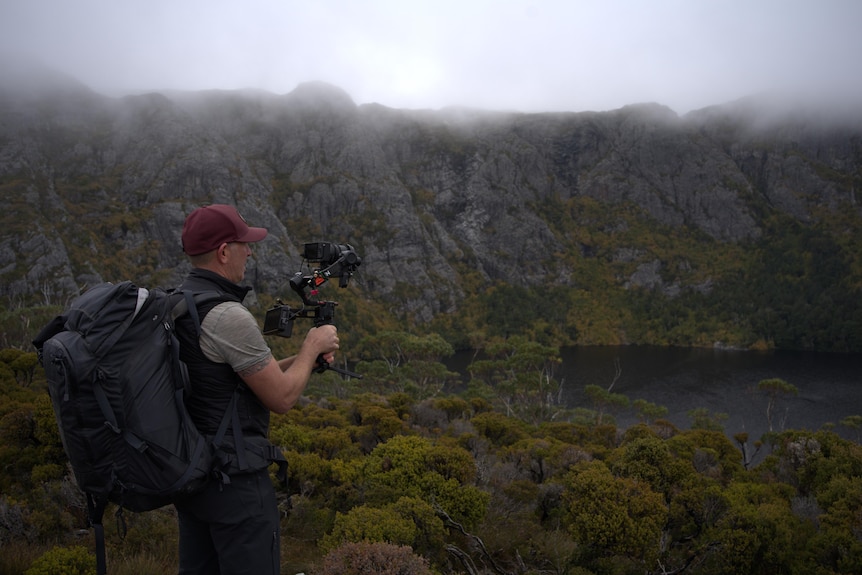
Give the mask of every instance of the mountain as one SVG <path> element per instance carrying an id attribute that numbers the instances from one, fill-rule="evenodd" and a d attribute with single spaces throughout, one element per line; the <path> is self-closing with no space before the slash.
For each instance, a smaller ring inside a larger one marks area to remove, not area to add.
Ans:
<path id="1" fill-rule="evenodd" d="M 855 193 L 862 185 L 862 113 L 858 110 L 817 109 L 757 96 L 681 116 L 658 104 L 639 104 L 608 112 L 525 114 L 464 109 L 398 110 L 375 104 L 357 106 L 344 90 L 322 83 L 305 83 L 284 96 L 258 91 L 156 92 L 118 98 L 104 97 L 72 79 L 43 71 L 0 66 L 0 190 L 5 208 L 0 216 L 0 300 L 6 308 L 65 303 L 82 289 L 99 282 L 135 279 L 145 285 L 175 286 L 189 268 L 179 245 L 183 219 L 193 208 L 206 203 L 234 203 L 252 225 L 268 227 L 271 236 L 256 246 L 247 277 L 262 305 L 288 293 L 288 281 L 300 268 L 303 242 L 351 243 L 364 259 L 349 291 L 331 291 L 325 296 L 349 299 L 347 313 L 360 332 L 387 327 L 439 330 L 467 344 L 474 336 L 507 335 L 521 328 L 560 343 L 642 343 L 776 347 L 862 351 L 859 292 L 862 281 L 860 209 Z"/>

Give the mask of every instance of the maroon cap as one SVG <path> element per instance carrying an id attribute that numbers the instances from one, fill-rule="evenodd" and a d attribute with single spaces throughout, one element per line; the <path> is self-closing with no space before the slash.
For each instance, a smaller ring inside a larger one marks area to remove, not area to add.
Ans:
<path id="1" fill-rule="evenodd" d="M 187 216 L 182 231 L 182 244 L 184 252 L 191 256 L 203 254 L 216 249 L 223 243 L 239 242 L 248 243 L 263 240 L 267 235 L 267 229 L 248 226 L 235 207 L 227 205 L 215 204 L 196 209 Z"/>

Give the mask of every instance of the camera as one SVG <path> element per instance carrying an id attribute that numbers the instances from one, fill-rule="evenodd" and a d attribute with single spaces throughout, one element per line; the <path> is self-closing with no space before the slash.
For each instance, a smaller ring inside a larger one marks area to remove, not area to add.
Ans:
<path id="1" fill-rule="evenodd" d="M 361 261 L 353 248 L 350 244 L 335 244 L 326 242 L 304 243 L 303 258 L 311 262 L 318 262 L 332 264 L 342 257 L 349 258 L 353 261 Z"/>
<path id="2" fill-rule="evenodd" d="M 303 258 L 309 262 L 319 263 L 322 269 L 316 270 L 327 279 L 334 277 L 340 278 L 339 287 L 346 287 L 353 274 L 362 262 L 361 258 L 350 244 L 337 244 L 325 242 L 304 244 Z"/>
<path id="3" fill-rule="evenodd" d="M 333 323 L 337 302 L 312 299 L 318 293 L 317 289 L 331 278 L 339 278 L 339 287 L 346 288 L 350 279 L 362 263 L 362 259 L 350 244 L 339 244 L 326 242 L 304 243 L 303 258 L 308 262 L 318 264 L 307 276 L 298 271 L 290 280 L 291 289 L 299 295 L 303 305 L 297 309 L 285 304 L 280 300 L 265 314 L 263 331 L 264 335 L 276 335 L 282 337 L 291 337 L 294 320 L 298 318 L 313 319 L 315 327 Z M 362 377 L 357 374 L 334 368 L 318 357 L 319 370 L 332 369 L 343 374 L 355 377 Z"/>

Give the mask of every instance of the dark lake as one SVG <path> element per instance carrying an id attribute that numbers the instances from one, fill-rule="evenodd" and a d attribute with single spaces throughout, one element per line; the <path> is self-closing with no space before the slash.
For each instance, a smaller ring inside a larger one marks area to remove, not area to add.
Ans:
<path id="1" fill-rule="evenodd" d="M 680 428 L 689 429 L 691 421 L 688 411 L 703 407 L 711 413 L 728 415 L 722 423 L 728 436 L 745 430 L 753 441 L 769 429 L 766 417 L 767 398 L 755 388 L 762 379 L 780 378 L 798 388 L 798 395 L 781 400 L 773 417 L 773 429 L 818 429 L 828 423 L 835 423 L 835 432 L 850 439 L 859 440 L 856 431 L 838 424 L 841 419 L 850 415 L 862 415 L 862 355 L 772 351 L 765 352 L 638 346 L 606 347 L 580 346 L 560 349 L 563 362 L 555 376 L 564 383 L 564 401 L 568 407 L 591 407 L 583 393 L 585 385 L 594 384 L 607 389 L 614 380 L 617 364 L 620 371 L 611 391 L 625 395 L 631 400 L 642 399 L 666 407 L 669 411 L 667 418 Z M 450 368 L 463 372 L 472 355 L 464 351 L 454 358 Z M 616 415 L 618 426 L 627 426 L 636 421 L 633 413 Z"/>

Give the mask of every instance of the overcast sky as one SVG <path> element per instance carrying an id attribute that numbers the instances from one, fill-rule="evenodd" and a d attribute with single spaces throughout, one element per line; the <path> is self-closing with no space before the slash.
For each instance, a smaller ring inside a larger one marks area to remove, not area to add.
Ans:
<path id="1" fill-rule="evenodd" d="M 357 104 L 373 102 L 396 108 L 433 108 L 464 106 L 493 110 L 544 111 L 608 110 L 639 102 L 658 102 L 680 113 L 762 92 L 812 90 L 828 94 L 862 94 L 862 0 L 195 0 L 0 0 L 0 51 L 34 56 L 108 96 L 143 91 L 259 88 L 283 95 L 305 81 L 325 81 L 344 89 Z"/>

